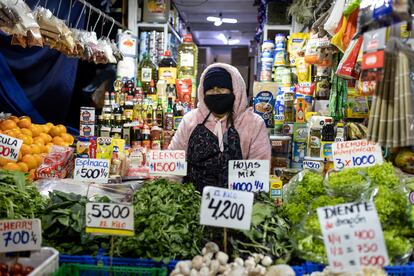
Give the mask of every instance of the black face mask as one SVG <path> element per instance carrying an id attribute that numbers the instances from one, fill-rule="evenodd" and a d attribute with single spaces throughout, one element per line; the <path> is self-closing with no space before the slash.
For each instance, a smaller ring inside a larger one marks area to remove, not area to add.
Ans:
<path id="1" fill-rule="evenodd" d="M 233 110 L 233 106 L 235 99 L 235 97 L 233 93 L 229 94 L 208 95 L 207 94 L 204 98 L 205 103 L 209 110 L 217 114 L 223 114 L 227 112 L 229 112 Z"/>

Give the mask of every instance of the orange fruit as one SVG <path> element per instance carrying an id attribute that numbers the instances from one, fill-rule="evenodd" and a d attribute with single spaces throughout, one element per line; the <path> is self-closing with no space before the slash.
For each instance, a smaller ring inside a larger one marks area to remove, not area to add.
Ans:
<path id="1" fill-rule="evenodd" d="M 47 154 L 48 153 L 50 148 L 46 145 L 44 145 L 40 148 L 42 148 L 42 153 L 46 153 Z"/>
<path id="2" fill-rule="evenodd" d="M 42 146 L 37 144 L 32 144 L 31 147 L 32 154 L 40 154 L 42 151 Z"/>
<path id="3" fill-rule="evenodd" d="M 19 151 L 18 157 L 18 161 L 21 161 L 23 156 L 24 155 L 20 152 Z"/>
<path id="4" fill-rule="evenodd" d="M 19 134 L 15 137 L 24 141 L 22 142 L 27 145 L 31 145 L 33 142 L 33 138 L 29 136 L 27 136 L 23 134 Z"/>
<path id="5" fill-rule="evenodd" d="M 33 135 L 32 131 L 31 130 L 26 128 L 23 128 L 20 130 L 22 134 L 32 137 Z"/>
<path id="6" fill-rule="evenodd" d="M 8 119 L 12 120 L 17 124 L 19 122 L 19 118 L 16 116 L 11 116 L 6 119 Z"/>
<path id="7" fill-rule="evenodd" d="M 5 120 L 1 123 L 0 128 L 3 130 L 11 130 L 17 128 L 17 125 L 13 120 L 7 119 Z"/>
<path id="8" fill-rule="evenodd" d="M 29 154 L 28 154 L 24 156 L 23 155 L 22 162 L 26 163 L 29 169 L 36 169 L 37 167 L 37 159 L 33 156 L 35 155 Z"/>
<path id="9" fill-rule="evenodd" d="M 52 141 L 52 138 L 49 134 L 45 133 L 41 133 L 40 132 L 39 137 L 41 137 L 45 143 L 48 143 Z"/>
<path id="10" fill-rule="evenodd" d="M 37 165 L 37 167 L 41 165 L 40 164 L 44 161 L 42 160 L 44 159 L 41 154 L 33 154 L 34 157 L 36 161 Z"/>
<path id="11" fill-rule="evenodd" d="M 3 166 L 10 162 L 11 161 L 5 158 L 1 157 L 0 158 L 0 166 Z"/>
<path id="12" fill-rule="evenodd" d="M 35 179 L 35 175 L 36 169 L 31 169 L 28 174 L 27 178 L 31 181 L 33 181 Z"/>
<path id="13" fill-rule="evenodd" d="M 56 145 L 60 144 L 65 143 L 65 142 L 62 137 L 58 136 L 55 136 L 52 141 L 55 145 Z"/>
<path id="14" fill-rule="evenodd" d="M 64 125 L 61 124 L 57 125 L 57 126 L 60 132 L 60 134 L 66 133 L 67 131 L 66 127 Z"/>
<path id="15" fill-rule="evenodd" d="M 33 124 L 30 128 L 30 131 L 31 129 L 33 135 L 31 136 L 35 137 L 39 136 L 43 129 L 37 125 Z"/>
<path id="16" fill-rule="evenodd" d="M 27 154 L 31 154 L 32 152 L 31 147 L 29 145 L 23 144 L 22 145 L 20 151 L 21 152 L 23 156 Z"/>
<path id="17" fill-rule="evenodd" d="M 38 136 L 34 138 L 33 139 L 33 143 L 38 144 L 42 146 L 45 145 L 45 142 L 42 137 Z"/>
<path id="18" fill-rule="evenodd" d="M 19 118 L 18 126 L 21 128 L 30 128 L 32 124 L 30 117 L 24 116 L 23 116 Z"/>
<path id="19" fill-rule="evenodd" d="M 61 132 L 61 130 L 58 126 L 54 126 L 50 129 L 49 134 L 53 137 L 60 136 Z"/>
<path id="20" fill-rule="evenodd" d="M 29 170 L 28 165 L 26 163 L 20 162 L 18 163 L 17 164 L 22 172 L 27 173 Z"/>
<path id="21" fill-rule="evenodd" d="M 20 169 L 20 167 L 15 163 L 10 162 L 6 164 L 3 168 L 3 169 L 8 170 L 14 170 L 19 171 Z"/>
<path id="22" fill-rule="evenodd" d="M 65 142 L 69 144 L 73 144 L 74 140 L 74 137 L 71 135 L 67 133 L 63 133 L 62 135 L 61 133 L 61 136 Z"/>

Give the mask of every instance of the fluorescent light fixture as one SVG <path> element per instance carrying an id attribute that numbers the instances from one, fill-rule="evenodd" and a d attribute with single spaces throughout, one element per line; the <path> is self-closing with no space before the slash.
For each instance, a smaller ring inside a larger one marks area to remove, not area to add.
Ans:
<path id="1" fill-rule="evenodd" d="M 234 24 L 238 22 L 237 19 L 229 18 L 224 18 L 222 19 L 223 23 L 227 23 Z"/>
<path id="2" fill-rule="evenodd" d="M 221 26 L 223 22 L 221 21 L 223 20 L 217 20 L 219 21 L 215 21 L 214 24 L 214 25 L 218 27 L 219 26 Z"/>
<path id="3" fill-rule="evenodd" d="M 220 20 L 220 18 L 211 16 L 209 16 L 208 18 L 207 16 L 207 21 L 214 22 Z"/>
<path id="4" fill-rule="evenodd" d="M 228 41 L 228 44 L 231 45 L 235 45 L 240 43 L 240 40 L 238 39 L 232 39 Z"/>

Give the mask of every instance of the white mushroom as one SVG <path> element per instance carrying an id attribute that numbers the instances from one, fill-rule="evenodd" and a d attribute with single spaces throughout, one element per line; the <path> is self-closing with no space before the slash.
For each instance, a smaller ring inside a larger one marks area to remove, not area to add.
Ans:
<path id="1" fill-rule="evenodd" d="M 266 256 L 262 259 L 261 264 L 266 267 L 267 267 L 271 265 L 272 265 L 273 261 L 271 257 L 267 256 Z"/>
<path id="2" fill-rule="evenodd" d="M 215 259 L 219 261 L 222 265 L 226 264 L 228 261 L 229 257 L 226 253 L 219 251 L 221 252 L 216 253 Z"/>
<path id="3" fill-rule="evenodd" d="M 243 259 L 238 257 L 239 258 L 237 258 L 233 261 L 241 266 L 244 266 L 244 260 Z"/>
<path id="4" fill-rule="evenodd" d="M 268 269 L 268 272 L 264 275 L 269 276 L 295 276 L 295 273 L 293 269 L 288 265 L 280 264 L 282 265 L 278 265 L 272 266 Z"/>
<path id="5" fill-rule="evenodd" d="M 210 252 L 208 253 L 206 253 L 203 257 L 203 263 L 204 263 L 208 266 L 209 266 L 214 254 Z"/>
<path id="6" fill-rule="evenodd" d="M 209 268 L 207 267 L 202 267 L 199 273 L 199 276 L 209 276 Z"/>
<path id="7" fill-rule="evenodd" d="M 197 270 L 193 268 L 190 273 L 190 276 L 199 276 L 199 272 Z"/>
<path id="8" fill-rule="evenodd" d="M 209 269 L 210 267 L 210 273 L 208 274 L 212 275 L 216 275 L 219 271 L 220 267 L 220 264 L 218 260 L 212 260 L 210 263 Z"/>
<path id="9" fill-rule="evenodd" d="M 227 269 L 227 265 L 220 265 L 219 269 L 219 273 L 223 274 Z M 219 261 L 217 260 L 216 260 L 217 262 Z"/>
<path id="10" fill-rule="evenodd" d="M 244 274 L 245 274 L 245 269 L 243 267 L 239 266 L 238 265 L 235 269 L 231 270 L 231 272 L 227 275 L 230 276 L 240 276 Z"/>
<path id="11" fill-rule="evenodd" d="M 217 244 L 213 242 L 209 242 L 205 245 L 206 251 L 206 253 L 212 252 L 210 253 L 215 253 L 219 251 L 219 248 Z"/>
<path id="12" fill-rule="evenodd" d="M 178 268 L 181 273 L 187 276 L 191 274 L 190 273 L 192 266 L 192 261 L 188 260 L 189 261 L 181 261 L 177 263 L 176 268 Z"/>
<path id="13" fill-rule="evenodd" d="M 207 249 L 208 248 L 204 247 L 201 252 L 203 256 L 207 254 Z"/>
<path id="14" fill-rule="evenodd" d="M 244 266 L 248 269 L 253 269 L 256 265 L 256 263 L 253 257 L 249 257 L 244 263 Z"/>
<path id="15" fill-rule="evenodd" d="M 203 257 L 199 255 L 195 256 L 192 260 L 192 268 L 197 269 L 195 270 L 200 270 L 202 268 L 203 262 Z"/>
<path id="16" fill-rule="evenodd" d="M 182 275 L 179 269 L 177 268 L 175 268 L 171 273 L 170 275 L 172 276 L 176 276 L 181 274 Z"/>

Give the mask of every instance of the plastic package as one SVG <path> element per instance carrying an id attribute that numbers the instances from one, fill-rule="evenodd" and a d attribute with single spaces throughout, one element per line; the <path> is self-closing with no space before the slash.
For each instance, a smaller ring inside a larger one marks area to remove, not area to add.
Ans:
<path id="1" fill-rule="evenodd" d="M 53 146 L 50 150 L 48 154 L 41 164 L 36 170 L 35 175 L 36 179 L 49 178 L 64 178 L 68 176 L 72 172 L 74 167 L 73 160 L 73 149 L 68 147 Z"/>
<path id="2" fill-rule="evenodd" d="M 360 74 L 360 68 L 357 64 L 357 60 L 360 49 L 362 45 L 363 39 L 363 37 L 359 37 L 359 38 L 352 41 L 347 49 L 344 54 L 338 66 L 336 73 L 339 76 L 346 79 L 358 79 Z"/>
<path id="3" fill-rule="evenodd" d="M 328 195 L 335 197 L 342 197 L 346 199 L 350 202 L 365 200 L 372 200 L 373 193 L 370 188 L 371 184 L 371 181 L 367 174 L 359 169 L 347 169 L 339 172 L 333 171 L 328 172 L 325 177 L 324 181 L 324 185 Z"/>
<path id="4" fill-rule="evenodd" d="M 290 35 L 287 45 L 287 50 L 289 54 L 289 62 L 290 66 L 296 66 L 296 58 L 298 57 L 298 53 L 301 52 L 305 45 L 308 38 L 309 38 L 309 34 L 307 33 L 294 33 Z"/>
<path id="5" fill-rule="evenodd" d="M 336 30 L 341 19 L 342 13 L 344 9 L 345 5 L 345 0 L 337 0 L 332 10 L 330 15 L 324 25 L 324 29 L 332 36 L 335 34 Z"/>

